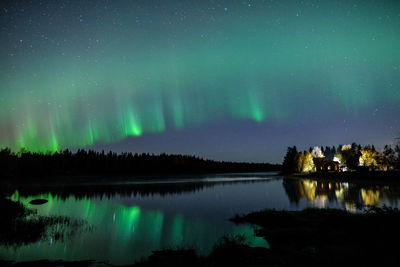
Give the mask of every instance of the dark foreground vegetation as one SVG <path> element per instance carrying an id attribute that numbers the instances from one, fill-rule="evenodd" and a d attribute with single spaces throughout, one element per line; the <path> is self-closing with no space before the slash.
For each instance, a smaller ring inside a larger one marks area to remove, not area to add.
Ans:
<path id="1" fill-rule="evenodd" d="M 68 219 L 70 218 L 59 216 L 40 216 L 36 215 L 35 211 L 25 208 L 21 203 L 12 201 L 5 198 L 0 198 L 0 208 L 1 212 L 0 229 L 0 245 L 11 247 L 19 247 L 17 246 L 33 243 L 39 241 L 50 236 L 55 240 L 53 241 L 62 240 L 82 230 L 90 230 L 90 226 L 83 221 Z M 41 200 L 37 200 L 37 203 L 40 204 Z"/>
<path id="2" fill-rule="evenodd" d="M 236 223 L 252 223 L 262 227 L 255 231 L 257 235 L 265 238 L 271 246 L 270 253 L 275 262 L 279 266 L 328 266 L 341 266 L 345 265 L 358 266 L 394 266 L 398 265 L 397 245 L 393 245 L 400 239 L 400 213 L 397 209 L 387 208 L 375 208 L 371 207 L 366 209 L 361 213 L 350 213 L 346 211 L 331 209 L 306 209 L 302 211 L 283 211 L 267 210 L 253 213 L 243 216 L 237 216 L 231 220 Z"/>
<path id="3" fill-rule="evenodd" d="M 4 177 L 60 176 L 92 176 L 96 175 L 109 176 L 124 175 L 128 176 L 147 175 L 164 175 L 187 174 L 255 172 L 280 171 L 281 165 L 264 163 L 246 163 L 228 162 L 208 160 L 193 156 L 159 154 L 161 155 L 123 153 L 119 154 L 111 152 L 108 153 L 92 151 L 80 150 L 74 153 L 68 150 L 63 151 L 50 154 L 34 153 L 23 151 L 15 153 L 8 149 L 4 149 L 0 151 L 0 175 Z"/>

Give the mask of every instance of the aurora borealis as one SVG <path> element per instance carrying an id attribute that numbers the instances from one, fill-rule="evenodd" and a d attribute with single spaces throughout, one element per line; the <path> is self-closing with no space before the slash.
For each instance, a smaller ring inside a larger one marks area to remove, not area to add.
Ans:
<path id="1" fill-rule="evenodd" d="M 0 147 L 9 147 L 16 151 L 22 148 L 32 151 L 54 151 L 67 148 L 113 149 L 117 151 L 187 153 L 223 160 L 266 161 L 280 162 L 286 146 L 294 144 L 305 148 L 311 145 L 328 145 L 356 141 L 361 143 L 390 144 L 400 132 L 400 1 L 394 1 L 193 1 L 50 1 L 2 1 L 0 12 Z"/>

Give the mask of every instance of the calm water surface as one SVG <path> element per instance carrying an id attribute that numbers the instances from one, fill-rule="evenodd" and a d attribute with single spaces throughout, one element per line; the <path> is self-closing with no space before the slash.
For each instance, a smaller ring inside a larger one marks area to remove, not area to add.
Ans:
<path id="1" fill-rule="evenodd" d="M 35 243 L 12 248 L 0 246 L 0 258 L 19 261 L 46 259 L 78 260 L 93 259 L 100 261 L 107 261 L 114 264 L 128 264 L 148 255 L 154 250 L 168 248 L 194 247 L 201 254 L 208 254 L 216 240 L 224 234 L 245 234 L 252 246 L 269 246 L 266 241 L 253 235 L 253 226 L 243 225 L 236 226 L 228 220 L 233 216 L 267 208 L 298 210 L 307 207 L 337 208 L 355 211 L 358 205 L 385 205 L 399 208 L 400 186 L 359 185 L 355 184 L 330 182 L 319 182 L 311 180 L 297 180 L 273 177 L 268 174 L 261 175 L 244 175 L 240 177 L 225 175 L 202 178 L 192 178 L 166 181 L 127 182 L 115 184 L 88 184 L 50 189 L 40 188 L 20 189 L 9 195 L 12 200 L 19 201 L 30 208 L 36 209 L 39 215 L 53 215 L 85 220 L 90 226 L 90 230 L 77 229 L 60 239 L 49 232 L 45 239 Z M 48 203 L 38 206 L 29 205 L 29 201 L 37 198 L 48 199 Z"/>

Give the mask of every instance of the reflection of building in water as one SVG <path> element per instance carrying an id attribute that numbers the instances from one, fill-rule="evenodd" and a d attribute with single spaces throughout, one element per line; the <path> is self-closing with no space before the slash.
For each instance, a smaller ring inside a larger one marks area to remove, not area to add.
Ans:
<path id="1" fill-rule="evenodd" d="M 398 207 L 400 203 L 400 187 L 392 186 L 362 186 L 359 184 L 352 184 L 335 182 L 300 179 L 284 179 L 283 185 L 288 196 L 291 202 L 299 203 L 300 199 L 305 199 L 314 206 L 321 207 L 327 207 L 329 204 L 338 203 L 342 205 L 344 209 L 354 211 L 357 206 L 370 205 L 389 204 L 387 205 Z"/>
<path id="2" fill-rule="evenodd" d="M 380 203 L 380 192 L 377 190 L 373 190 L 367 189 L 369 190 L 363 189 L 361 189 L 361 194 L 362 200 L 365 205 L 369 205 L 374 206 Z"/>
<path id="3" fill-rule="evenodd" d="M 311 180 L 301 180 L 298 185 L 299 198 L 305 198 L 311 203 L 316 206 L 321 208 L 326 206 L 328 201 L 336 200 L 336 191 L 341 190 L 346 187 L 339 183 L 323 182 L 319 182 Z"/>

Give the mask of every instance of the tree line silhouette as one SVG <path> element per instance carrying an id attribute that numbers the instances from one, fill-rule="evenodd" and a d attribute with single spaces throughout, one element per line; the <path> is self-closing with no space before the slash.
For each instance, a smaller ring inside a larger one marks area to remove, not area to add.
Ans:
<path id="1" fill-rule="evenodd" d="M 158 155 L 145 153 L 141 154 L 107 152 L 109 153 L 81 149 L 74 152 L 67 150 L 62 151 L 52 154 L 34 153 L 25 151 L 17 153 L 12 152 L 9 148 L 0 150 L 0 175 L 5 176 L 29 176 L 76 175 L 80 176 L 93 175 L 161 175 L 192 174 L 250 172 L 281 171 L 281 164 L 234 162 L 230 162 L 209 160 L 198 157 L 185 155 L 174 155 L 162 154 Z"/>

